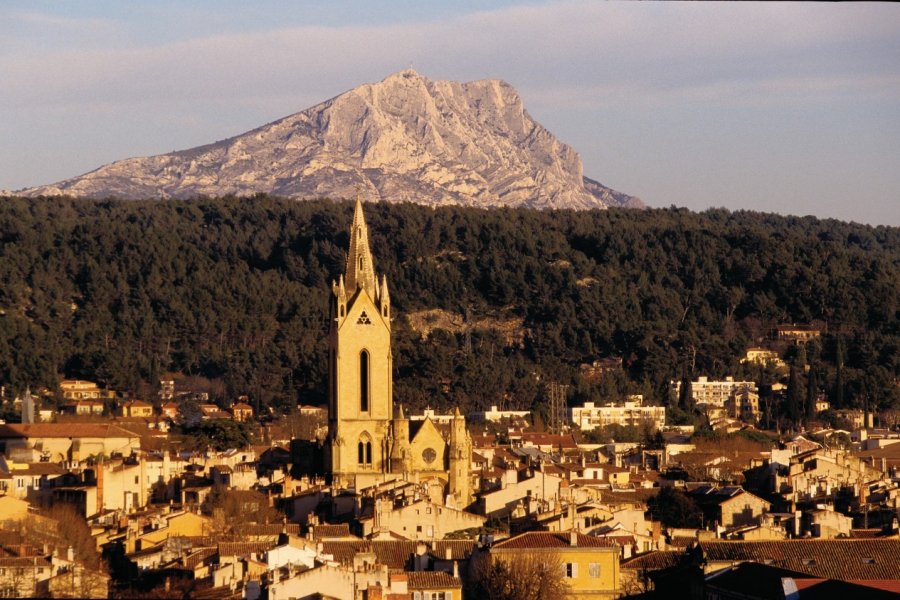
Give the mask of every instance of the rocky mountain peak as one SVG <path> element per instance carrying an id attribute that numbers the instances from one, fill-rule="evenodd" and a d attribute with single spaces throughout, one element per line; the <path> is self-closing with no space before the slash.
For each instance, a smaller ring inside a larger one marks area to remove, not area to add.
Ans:
<path id="1" fill-rule="evenodd" d="M 379 82 L 359 86 L 322 103 L 249 132 L 214 144 L 168 154 L 118 161 L 81 176 L 52 185 L 24 190 L 23 195 L 65 194 L 88 197 L 185 198 L 200 195 L 251 195 L 259 192 L 290 197 L 350 197 L 362 186 L 370 199 L 393 202 L 407 201 L 431 205 L 516 206 L 587 209 L 614 205 L 639 206 L 640 200 L 613 191 L 583 176 L 580 156 L 531 118 L 515 88 L 500 80 L 482 80 L 465 83 L 430 80 L 409 68 L 393 74 Z"/>

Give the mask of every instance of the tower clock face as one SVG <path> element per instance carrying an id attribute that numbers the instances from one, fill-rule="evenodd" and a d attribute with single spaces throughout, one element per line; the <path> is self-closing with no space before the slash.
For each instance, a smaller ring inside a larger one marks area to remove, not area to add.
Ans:
<path id="1" fill-rule="evenodd" d="M 431 448 L 426 448 L 422 453 L 422 457 L 424 461 L 428 464 L 432 463 L 436 458 L 437 455 L 435 450 Z"/>

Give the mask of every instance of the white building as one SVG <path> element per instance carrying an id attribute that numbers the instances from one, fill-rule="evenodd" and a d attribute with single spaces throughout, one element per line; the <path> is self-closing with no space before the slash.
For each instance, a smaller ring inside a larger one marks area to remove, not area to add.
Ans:
<path id="1" fill-rule="evenodd" d="M 587 402 L 581 407 L 573 407 L 569 409 L 570 419 L 576 426 L 585 431 L 603 427 L 608 425 L 633 426 L 639 427 L 646 423 L 650 423 L 656 429 L 662 429 L 665 424 L 665 407 L 659 406 L 642 406 L 642 396 L 633 396 L 622 404 L 607 404 L 603 406 L 597 406 L 592 402 Z"/>
<path id="2" fill-rule="evenodd" d="M 530 411 L 498 410 L 496 405 L 491 405 L 490 410 L 484 411 L 473 412 L 468 415 L 469 419 L 474 422 L 499 422 L 503 420 L 518 420 L 527 419 L 530 415 Z"/>
<path id="3" fill-rule="evenodd" d="M 707 376 L 699 376 L 697 381 L 691 381 L 691 391 L 696 405 L 706 405 L 725 408 L 726 400 L 744 387 L 756 393 L 756 386 L 754 382 L 748 381 L 736 381 L 730 376 L 718 381 L 710 381 Z M 671 383 L 675 391 L 676 397 L 680 397 L 681 381 Z"/>

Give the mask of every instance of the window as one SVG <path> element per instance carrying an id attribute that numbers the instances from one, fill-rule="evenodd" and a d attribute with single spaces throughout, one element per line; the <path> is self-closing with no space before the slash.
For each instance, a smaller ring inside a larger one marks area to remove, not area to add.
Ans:
<path id="1" fill-rule="evenodd" d="M 360 410 L 362 412 L 368 412 L 369 408 L 369 353 L 364 349 L 360 354 Z"/>
<path id="2" fill-rule="evenodd" d="M 364 433 L 362 438 L 358 443 L 358 463 L 360 466 L 372 464 L 372 444 L 368 437 L 368 434 Z"/>
<path id="3" fill-rule="evenodd" d="M 357 321 L 357 324 L 363 325 L 367 325 L 372 324 L 372 322 L 365 311 L 362 311 Z"/>
<path id="4" fill-rule="evenodd" d="M 569 578 L 577 578 L 578 567 L 577 563 L 563 563 L 563 569 L 564 577 Z"/>
<path id="5" fill-rule="evenodd" d="M 600 567 L 599 563 L 589 563 L 589 576 L 592 578 L 600 578 Z"/>

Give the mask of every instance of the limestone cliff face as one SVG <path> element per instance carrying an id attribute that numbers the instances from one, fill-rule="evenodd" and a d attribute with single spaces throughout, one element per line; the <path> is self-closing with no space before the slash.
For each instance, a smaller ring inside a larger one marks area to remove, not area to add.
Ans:
<path id="1" fill-rule="evenodd" d="M 85 197 L 156 198 L 187 198 L 199 195 L 250 195 L 259 192 L 288 197 L 353 197 L 359 188 L 370 201 L 409 202 L 431 205 L 511 206 L 586 209 L 615 205 L 642 206 L 638 199 L 613 191 L 583 176 L 580 156 L 530 117 L 515 89 L 498 79 L 470 82 L 432 81 L 409 69 L 395 74 L 378 83 L 363 85 L 301 112 L 221 142 L 169 154 L 118 161 L 81 176 L 20 192 L 27 196 L 62 194 Z"/>

